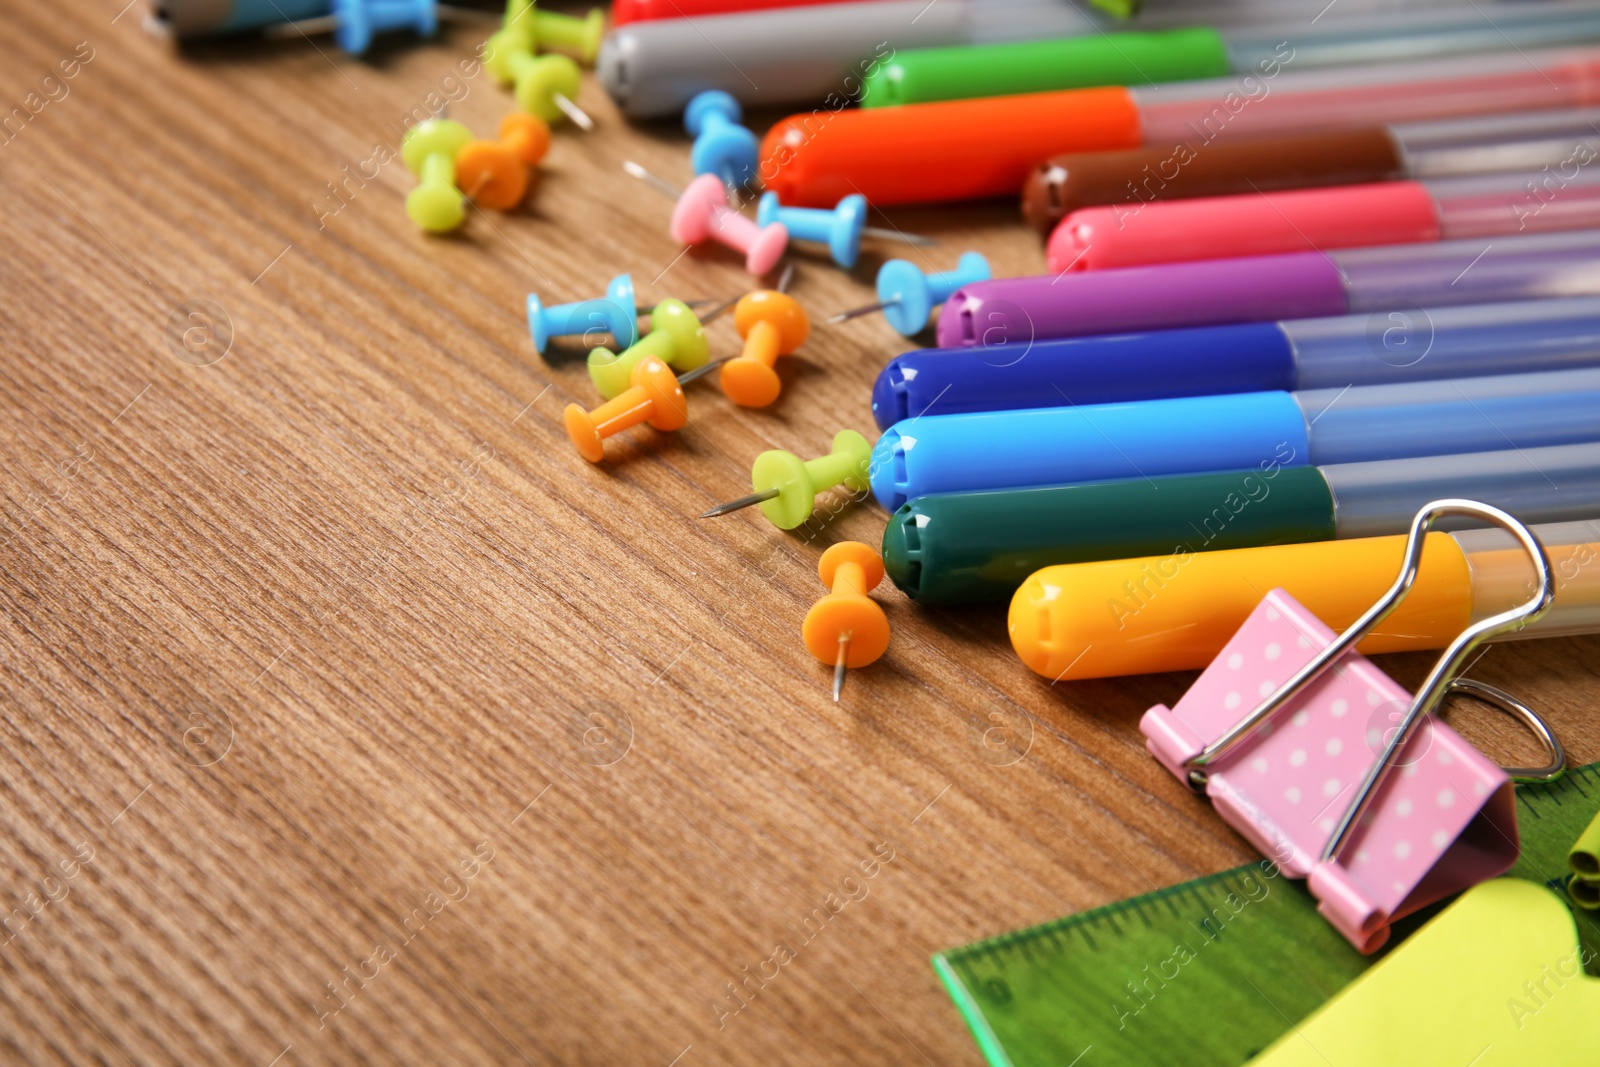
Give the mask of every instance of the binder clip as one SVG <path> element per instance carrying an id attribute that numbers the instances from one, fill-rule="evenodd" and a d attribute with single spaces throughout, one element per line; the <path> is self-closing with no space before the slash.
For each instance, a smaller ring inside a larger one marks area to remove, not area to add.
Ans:
<path id="1" fill-rule="evenodd" d="M 1363 954 L 1385 944 L 1392 921 L 1507 870 L 1519 855 L 1512 781 L 1549 781 L 1565 771 L 1566 755 L 1548 726 L 1530 708 L 1494 687 L 1457 676 L 1471 651 L 1489 637 L 1520 628 L 1548 611 L 1556 586 L 1544 548 L 1527 528 L 1502 510 L 1470 500 L 1444 499 L 1426 505 L 1412 521 L 1399 576 L 1387 593 L 1346 631 L 1337 635 L 1282 589 L 1272 589 L 1175 707 L 1154 706 L 1140 719 L 1148 750 L 1179 779 L 1208 795 L 1223 818 L 1291 878 L 1305 878 L 1323 916 Z M 1469 516 L 1501 526 L 1513 535 L 1534 562 L 1537 591 L 1527 602 L 1469 626 L 1448 646 L 1414 697 L 1353 648 L 1396 607 L 1414 582 L 1427 530 L 1444 516 Z M 1449 692 L 1466 690 L 1516 716 L 1543 742 L 1552 760 L 1543 768 L 1500 768 L 1433 714 Z"/>

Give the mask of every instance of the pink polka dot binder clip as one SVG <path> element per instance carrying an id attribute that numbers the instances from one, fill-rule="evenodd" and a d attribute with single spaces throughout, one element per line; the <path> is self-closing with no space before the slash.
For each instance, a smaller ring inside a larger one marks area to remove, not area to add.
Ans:
<path id="1" fill-rule="evenodd" d="M 1565 771 L 1565 755 L 1550 729 L 1533 711 L 1500 690 L 1457 676 L 1471 650 L 1491 636 L 1518 629 L 1547 611 L 1556 589 L 1545 549 L 1525 526 L 1496 507 L 1451 498 L 1428 504 L 1412 522 L 1399 576 L 1389 591 L 1344 633 L 1338 635 L 1280 588 L 1271 591 L 1175 706 L 1157 705 L 1143 716 L 1140 727 L 1150 752 L 1180 780 L 1207 794 L 1220 815 L 1291 878 L 1305 878 L 1323 916 L 1362 953 L 1371 953 L 1386 942 L 1392 921 L 1507 870 L 1519 854 L 1512 780 L 1549 780 Z M 1472 624 L 1451 643 L 1414 697 L 1354 649 L 1355 644 L 1395 608 L 1415 579 L 1425 535 L 1438 518 L 1463 515 L 1506 528 L 1533 560 L 1535 594 L 1526 603 Z M 1433 714 L 1448 692 L 1464 690 L 1517 716 L 1546 745 L 1552 761 L 1544 768 L 1500 768 Z"/>

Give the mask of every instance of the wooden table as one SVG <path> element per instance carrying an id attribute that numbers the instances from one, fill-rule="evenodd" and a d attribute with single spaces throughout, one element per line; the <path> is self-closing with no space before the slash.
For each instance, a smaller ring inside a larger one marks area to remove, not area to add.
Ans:
<path id="1" fill-rule="evenodd" d="M 509 107 L 505 92 L 460 68 L 481 34 L 461 28 L 426 46 L 402 39 L 357 62 L 323 42 L 240 42 L 177 54 L 116 0 L 11 5 L 0 61 L 0 101 L 13 119 L 0 148 L 4 442 L 0 665 L 5 681 L 2 1059 L 68 1063 L 977 1064 L 979 1055 L 928 965 L 930 952 L 1244 862 L 1250 850 L 1145 754 L 1135 724 L 1143 709 L 1181 694 L 1187 675 L 1047 686 L 1009 652 L 1001 610 L 920 610 L 886 588 L 895 641 L 883 662 L 851 675 L 842 705 L 796 635 L 825 543 L 879 538 L 882 511 L 855 503 L 809 531 L 781 534 L 752 511 L 714 522 L 695 515 L 746 490 L 750 459 L 766 447 L 817 455 L 836 428 L 870 429 L 869 383 L 902 342 L 877 318 L 815 329 L 772 411 L 739 411 L 702 386 L 684 433 L 630 433 L 601 468 L 578 459 L 558 423 L 564 404 L 594 400 L 580 360 L 534 356 L 520 309 L 529 289 L 558 300 L 597 294 L 612 274 L 631 270 L 645 299 L 734 295 L 749 281 L 723 250 L 683 255 L 664 230 L 669 203 L 619 170 L 628 157 L 679 183 L 687 177 L 686 137 L 675 127 L 628 128 L 592 82 L 580 94 L 600 131 L 559 130 L 532 207 L 505 217 L 475 214 L 457 239 L 423 237 L 401 213 L 412 179 L 391 155 L 409 115 L 448 95 L 453 116 L 486 133 Z M 1600 757 L 1593 705 L 1600 640 L 1495 647 L 1473 671 L 1546 709 L 1580 762 Z M 1041 269 L 1039 242 L 1003 204 L 893 214 L 894 225 L 940 237 L 930 268 L 976 247 L 1004 274 Z M 848 277 L 806 254 L 793 292 L 818 315 L 867 301 L 882 244 Z M 1481 709 L 1456 720 L 1494 752 L 1533 748 Z M 1429 657 L 1384 660 L 1409 685 Z M 717 352 L 736 345 L 731 316 L 711 330 Z"/>

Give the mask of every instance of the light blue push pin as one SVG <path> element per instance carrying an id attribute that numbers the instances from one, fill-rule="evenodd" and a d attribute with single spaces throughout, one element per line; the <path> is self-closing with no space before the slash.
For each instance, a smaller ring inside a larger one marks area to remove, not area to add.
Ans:
<path id="1" fill-rule="evenodd" d="M 759 152 L 759 142 L 752 132 L 741 125 L 742 111 L 738 101 L 727 92 L 708 89 L 690 99 L 684 114 L 685 129 L 696 138 L 690 155 L 694 175 L 715 174 L 729 187 L 740 187 L 749 183 L 755 176 Z"/>
<path id="2" fill-rule="evenodd" d="M 607 332 L 614 336 L 618 350 L 633 346 L 639 339 L 634 287 L 630 275 L 623 273 L 612 279 L 604 297 L 544 307 L 537 294 L 529 293 L 526 303 L 529 328 L 536 351 L 543 354 L 551 338 Z"/>
<path id="3" fill-rule="evenodd" d="M 990 266 L 984 256 L 975 252 L 963 253 L 955 270 L 927 275 L 914 264 L 905 260 L 888 260 L 881 266 L 876 280 L 877 302 L 832 316 L 828 322 L 839 323 L 880 309 L 891 326 L 904 336 L 914 336 L 927 326 L 933 308 L 941 304 L 960 287 L 991 278 Z"/>
<path id="4" fill-rule="evenodd" d="M 297 18 L 293 21 L 272 23 L 263 27 L 263 36 L 277 39 L 332 32 L 340 48 L 351 55 L 364 55 L 376 34 L 409 27 L 422 37 L 433 37 L 441 18 L 465 20 L 494 18 L 490 13 L 439 3 L 435 0 L 325 0 L 320 5 L 326 14 Z M 268 0 L 277 17 L 294 16 L 319 5 L 300 0 L 287 4 Z"/>
<path id="5" fill-rule="evenodd" d="M 930 246 L 936 243 L 933 239 L 892 229 L 866 226 L 867 203 L 863 195 L 855 194 L 847 195 L 831 210 L 781 206 L 776 193 L 766 192 L 760 199 L 757 210 L 757 224 L 764 227 L 774 222 L 783 223 L 791 238 L 828 244 L 833 262 L 845 269 L 851 269 L 858 258 L 862 236 L 867 235 L 923 246 Z"/>
<path id="6" fill-rule="evenodd" d="M 374 36 L 378 33 L 410 27 L 421 37 L 431 37 L 437 32 L 437 15 L 434 0 L 332 0 L 332 15 L 339 21 L 334 37 L 341 49 L 352 55 L 361 55 L 368 49 Z"/>
<path id="7" fill-rule="evenodd" d="M 775 222 L 783 223 L 791 238 L 827 244 L 832 260 L 842 268 L 848 269 L 854 266 L 858 256 L 866 221 L 867 203 L 864 196 L 857 194 L 846 195 L 832 210 L 809 208 L 782 207 L 776 193 L 768 191 L 760 199 L 757 210 L 757 224 L 763 227 Z"/>

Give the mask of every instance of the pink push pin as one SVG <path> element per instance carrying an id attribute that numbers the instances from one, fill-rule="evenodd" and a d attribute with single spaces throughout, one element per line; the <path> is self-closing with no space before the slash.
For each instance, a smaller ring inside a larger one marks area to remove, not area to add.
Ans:
<path id="1" fill-rule="evenodd" d="M 774 269 L 786 251 L 788 236 L 787 228 L 779 222 L 761 226 L 731 208 L 728 203 L 726 190 L 720 178 L 713 174 L 701 175 L 681 192 L 635 164 L 624 164 L 629 173 L 676 197 L 677 204 L 672 214 L 669 231 L 675 240 L 692 245 L 711 239 L 745 253 L 746 269 L 755 276 L 765 275 Z"/>

